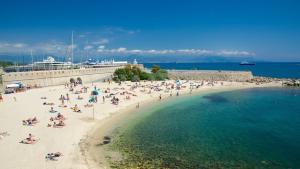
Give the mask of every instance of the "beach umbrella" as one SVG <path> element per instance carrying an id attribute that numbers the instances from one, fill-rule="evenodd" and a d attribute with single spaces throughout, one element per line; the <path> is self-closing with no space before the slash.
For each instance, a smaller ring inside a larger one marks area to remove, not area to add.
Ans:
<path id="1" fill-rule="evenodd" d="M 99 94 L 100 93 L 96 90 L 93 90 L 92 93 L 93 96 L 95 96 Z"/>
<path id="2" fill-rule="evenodd" d="M 88 103 L 89 101 L 89 103 L 94 102 L 94 97 L 89 97 Z"/>

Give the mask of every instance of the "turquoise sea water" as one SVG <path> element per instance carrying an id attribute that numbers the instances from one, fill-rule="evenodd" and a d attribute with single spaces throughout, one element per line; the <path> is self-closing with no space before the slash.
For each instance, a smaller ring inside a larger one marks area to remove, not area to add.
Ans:
<path id="1" fill-rule="evenodd" d="M 244 71 L 250 71 L 252 72 L 254 76 L 263 76 L 267 77 L 284 78 L 300 78 L 300 63 L 294 62 L 259 62 L 255 64 L 257 65 L 252 66 L 248 66 L 244 65 L 244 66 L 239 65 L 239 63 L 145 63 L 144 66 L 148 68 L 151 68 L 153 64 L 158 64 L 161 68 L 165 69 L 190 70 L 223 70 Z"/>
<path id="2" fill-rule="evenodd" d="M 114 138 L 112 145 L 113 149 L 117 149 L 125 155 L 126 159 L 119 163 L 120 168 L 140 166 L 142 168 L 193 168 L 197 169 L 204 168 L 254 168 L 263 169 L 268 168 L 272 169 L 291 168 L 300 169 L 300 89 L 284 88 L 261 88 L 259 89 L 250 89 L 187 97 L 179 97 L 170 101 L 163 102 L 154 108 L 146 110 L 139 115 L 123 130 L 118 133 Z"/>

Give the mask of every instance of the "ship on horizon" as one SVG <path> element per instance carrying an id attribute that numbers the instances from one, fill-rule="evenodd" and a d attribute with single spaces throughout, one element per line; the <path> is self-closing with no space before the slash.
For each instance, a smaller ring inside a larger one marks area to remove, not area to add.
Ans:
<path id="1" fill-rule="evenodd" d="M 240 64 L 241 66 L 246 65 L 255 65 L 255 63 L 253 62 L 244 61 L 240 62 Z"/>

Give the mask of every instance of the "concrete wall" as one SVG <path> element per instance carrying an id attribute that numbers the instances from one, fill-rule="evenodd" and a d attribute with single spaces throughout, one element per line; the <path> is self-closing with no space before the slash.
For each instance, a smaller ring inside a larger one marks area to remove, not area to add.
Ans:
<path id="1" fill-rule="evenodd" d="M 6 73 L 2 75 L 3 86 L 6 86 L 8 84 L 19 81 L 28 86 L 32 86 L 36 85 L 41 87 L 43 86 L 60 85 L 70 81 L 70 78 L 75 78 L 80 77 L 84 83 L 102 80 L 102 79 L 110 77 L 116 69 L 121 67 L 107 67 L 105 68 L 94 68 L 82 69 L 60 70 L 39 71 L 25 72 L 20 72 Z"/>
<path id="2" fill-rule="evenodd" d="M 241 82 L 252 79 L 253 77 L 252 72 L 248 71 L 213 71 L 207 70 L 209 71 L 203 70 L 196 71 L 194 70 L 170 70 L 172 71 L 168 71 L 170 79 L 176 79 L 195 80 L 205 80 L 224 81 L 241 81 Z"/>

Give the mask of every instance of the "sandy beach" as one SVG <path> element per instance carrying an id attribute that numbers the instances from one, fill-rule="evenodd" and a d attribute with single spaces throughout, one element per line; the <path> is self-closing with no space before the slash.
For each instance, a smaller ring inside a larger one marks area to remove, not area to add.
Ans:
<path id="1" fill-rule="evenodd" d="M 148 106 L 155 101 L 159 101 L 160 95 L 162 100 L 172 97 L 176 97 L 176 90 L 171 88 L 172 84 L 175 85 L 175 81 L 166 81 L 164 85 L 160 82 L 142 82 L 138 83 L 130 82 L 124 82 L 120 85 L 116 83 L 101 82 L 97 83 L 80 85 L 74 87 L 74 91 L 70 91 L 66 86 L 57 86 L 34 89 L 19 93 L 4 95 L 4 100 L 0 104 L 0 131 L 1 135 L 0 144 L 1 160 L 0 158 L 1 168 L 10 169 L 33 169 L 50 168 L 65 169 L 76 168 L 80 169 L 95 168 L 106 168 L 107 164 L 94 158 L 101 158 L 101 154 L 97 156 L 93 155 L 92 147 L 99 142 L 98 138 L 100 138 L 115 126 L 117 122 L 123 119 L 135 110 L 137 105 L 142 108 L 144 106 Z M 205 82 L 201 87 L 199 81 L 182 81 L 179 96 L 190 93 L 190 82 L 199 87 L 192 89 L 192 94 L 205 92 L 209 92 L 257 87 L 276 87 L 281 86 L 281 82 L 274 82 L 257 85 L 255 83 L 237 82 L 217 82 L 212 86 Z M 95 87 L 101 91 L 98 97 L 98 102 L 94 104 L 94 119 L 93 116 L 93 108 L 83 106 L 87 104 L 91 92 Z M 61 127 L 53 127 L 53 121 L 49 121 L 51 117 L 55 118 L 59 112 L 67 119 L 64 120 L 65 126 Z M 23 125 L 22 120 L 37 117 L 38 123 L 31 126 Z M 35 140 L 35 144 L 23 144 L 19 142 L 28 137 L 30 132 Z M 48 153 L 54 153 L 59 152 L 63 155 L 54 159 L 56 160 L 46 160 L 45 158 Z M 62 103 L 59 99 L 61 95 L 66 95 L 68 92 L 70 100 L 65 102 L 66 107 L 58 107 Z M 71 108 L 77 104 L 81 112 L 74 112 Z M 112 104 L 110 100 L 114 97 L 118 98 L 117 104 Z M 86 93 L 81 93 L 83 86 L 89 87 Z M 53 106 L 47 105 L 43 105 L 44 102 L 55 104 Z M 105 97 L 104 103 L 102 97 L 111 94 L 111 98 Z M 52 107 L 56 112 L 51 114 L 49 111 Z M 83 99 L 78 99 L 79 94 Z M 106 89 L 107 93 L 103 93 Z M 97 130 L 97 135 L 94 134 Z M 51 127 L 47 126 L 49 123 Z"/>

